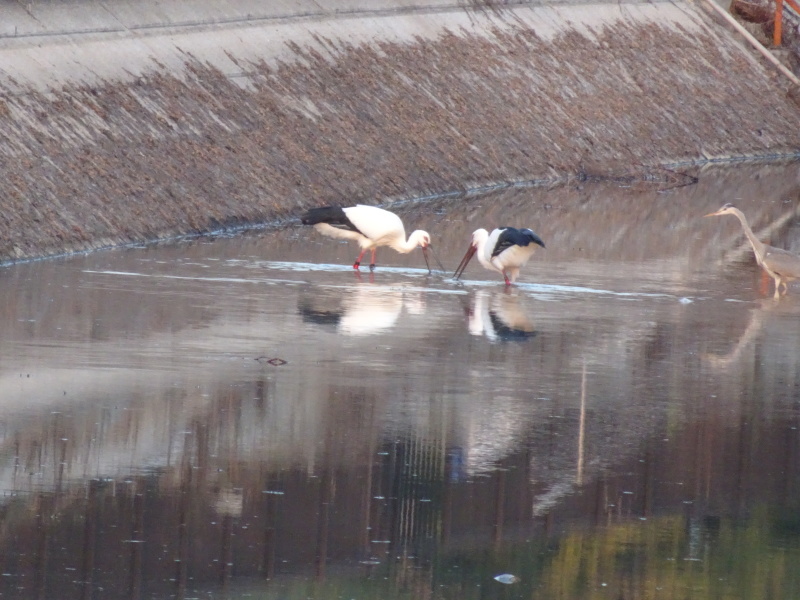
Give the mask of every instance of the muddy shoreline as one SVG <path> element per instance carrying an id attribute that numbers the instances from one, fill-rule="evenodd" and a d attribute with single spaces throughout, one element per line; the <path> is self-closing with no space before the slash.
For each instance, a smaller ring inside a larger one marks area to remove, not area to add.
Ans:
<path id="1" fill-rule="evenodd" d="M 555 184 L 623 177 L 676 186 L 703 164 L 800 158 L 800 110 L 788 97 L 781 77 L 757 59 L 711 14 L 689 3 L 628 3 L 622 5 L 522 5 L 490 13 L 462 7 L 370 17 L 334 16 L 322 21 L 214 28 L 191 36 L 149 36 L 143 67 L 130 54 L 102 55 L 125 50 L 128 38 L 84 39 L 80 64 L 67 55 L 75 40 L 0 45 L 7 66 L 0 75 L 0 189 L 4 208 L 0 226 L 0 260 L 7 262 L 289 221 L 309 205 L 360 203 L 382 204 L 506 185 Z M 23 81 L 10 72 L 49 50 L 52 56 L 64 51 L 63 64 L 36 62 L 36 81 Z M 63 65 L 69 63 L 74 71 L 65 82 Z"/>

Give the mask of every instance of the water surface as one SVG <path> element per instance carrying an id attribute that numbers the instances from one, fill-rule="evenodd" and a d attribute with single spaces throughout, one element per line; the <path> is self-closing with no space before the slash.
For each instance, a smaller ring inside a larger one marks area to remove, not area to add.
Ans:
<path id="1" fill-rule="evenodd" d="M 397 208 L 410 227 L 430 231 L 439 260 L 454 270 L 476 227 L 529 226 L 547 242 L 508 289 L 500 277 L 472 263 L 460 282 L 425 270 L 420 252 L 404 256 L 380 249 L 375 273 L 352 271 L 357 249 L 299 227 L 113 251 L 13 266 L 1 270 L 3 310 L 0 334 L 0 483 L 0 593 L 7 598 L 640 598 L 800 598 L 800 285 L 776 302 L 733 217 L 701 218 L 727 201 L 736 201 L 765 242 L 800 251 L 800 181 L 796 164 L 704 172 L 697 185 L 665 190 L 657 185 L 586 184 L 550 190 L 523 189 Z"/>

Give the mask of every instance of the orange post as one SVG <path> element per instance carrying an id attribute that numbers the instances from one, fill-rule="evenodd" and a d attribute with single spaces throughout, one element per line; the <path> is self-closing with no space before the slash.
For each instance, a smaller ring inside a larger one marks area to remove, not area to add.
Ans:
<path id="1" fill-rule="evenodd" d="M 773 45 L 777 47 L 781 46 L 782 38 L 782 22 L 783 4 L 783 0 L 776 0 L 776 7 L 774 24 L 773 39 Z"/>
<path id="2" fill-rule="evenodd" d="M 784 65 L 731 15 L 728 11 L 724 9 L 714 0 L 707 0 L 706 4 L 730 24 L 735 29 L 767 60 L 786 77 L 795 84 L 800 86 L 800 79 L 790 70 Z"/>

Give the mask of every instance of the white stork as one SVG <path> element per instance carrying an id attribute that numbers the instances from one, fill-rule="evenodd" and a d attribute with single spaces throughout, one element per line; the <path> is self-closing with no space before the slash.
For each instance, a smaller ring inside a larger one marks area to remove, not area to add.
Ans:
<path id="1" fill-rule="evenodd" d="M 506 285 L 513 283 L 518 276 L 520 268 L 525 265 L 536 249 L 536 245 L 545 247 L 544 242 L 531 229 L 519 229 L 508 227 L 504 227 L 493 230 L 490 235 L 485 229 L 479 229 L 473 232 L 471 244 L 454 274 L 455 279 L 460 278 L 473 255 L 477 254 L 479 261 L 486 269 L 499 272 L 504 276 Z"/>
<path id="2" fill-rule="evenodd" d="M 323 207 L 310 209 L 302 218 L 302 224 L 313 225 L 318 232 L 329 237 L 356 241 L 362 249 L 353 266 L 355 270 L 359 268 L 362 258 L 367 250 L 371 250 L 370 270 L 374 270 L 376 249 L 380 246 L 388 246 L 400 253 L 408 253 L 420 246 L 422 250 L 429 273 L 431 271 L 427 251 L 431 243 L 430 234 L 421 230 L 414 230 L 406 240 L 404 227 L 400 218 L 392 212 L 372 206 L 358 205 L 350 207 Z"/>

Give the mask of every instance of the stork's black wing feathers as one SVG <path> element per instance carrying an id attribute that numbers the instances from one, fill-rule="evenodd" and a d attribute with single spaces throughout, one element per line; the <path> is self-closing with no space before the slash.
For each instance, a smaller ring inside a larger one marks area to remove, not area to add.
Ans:
<path id="1" fill-rule="evenodd" d="M 342 229 L 346 229 L 363 234 L 349 219 L 342 207 L 334 206 L 313 208 L 307 211 L 301 220 L 304 225 L 315 225 L 320 223 L 324 223 Z"/>
<path id="2" fill-rule="evenodd" d="M 518 229 L 510 227 L 501 227 L 502 232 L 499 237 L 492 253 L 492 257 L 496 256 L 505 250 L 515 245 L 522 246 L 527 246 L 531 243 L 537 244 L 544 248 L 545 246 L 544 242 L 530 229 Z"/>

